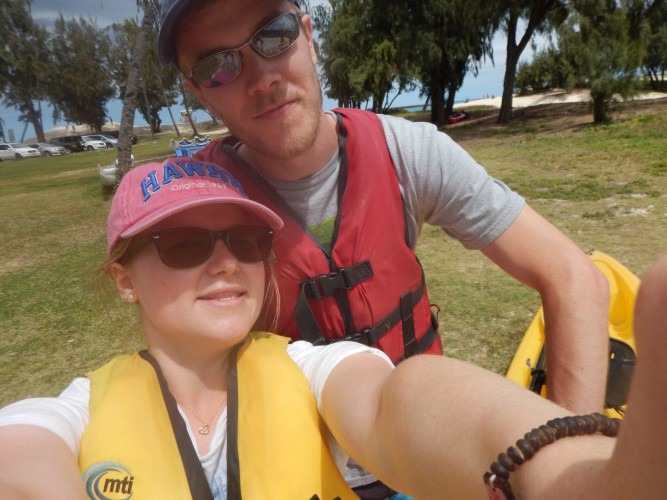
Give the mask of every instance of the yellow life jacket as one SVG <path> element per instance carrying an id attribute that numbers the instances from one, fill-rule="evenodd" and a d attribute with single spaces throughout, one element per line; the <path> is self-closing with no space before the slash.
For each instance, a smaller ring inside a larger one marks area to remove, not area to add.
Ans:
<path id="1" fill-rule="evenodd" d="M 264 332 L 255 332 L 230 355 L 230 370 L 228 384 L 227 430 L 228 498 L 306 500 L 317 498 L 321 500 L 357 498 L 344 481 L 333 461 L 328 446 L 325 427 L 317 411 L 315 400 L 302 372 L 285 352 L 288 339 Z M 146 352 L 118 357 L 88 375 L 91 382 L 90 421 L 80 441 L 79 465 L 89 497 L 96 500 L 212 498 L 201 467 L 176 406 L 156 363 Z"/>

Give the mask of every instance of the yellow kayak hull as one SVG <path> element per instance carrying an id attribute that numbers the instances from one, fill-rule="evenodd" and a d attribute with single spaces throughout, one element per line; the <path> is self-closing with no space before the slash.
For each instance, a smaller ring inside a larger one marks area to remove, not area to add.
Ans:
<path id="1" fill-rule="evenodd" d="M 593 251 L 589 255 L 595 264 L 604 274 L 608 279 L 610 290 L 610 301 L 608 327 L 610 339 L 616 339 L 626 344 L 636 353 L 633 324 L 635 301 L 640 282 L 639 278 L 617 261 L 603 252 Z M 506 377 L 527 388 L 531 386 L 535 369 L 541 368 L 540 358 L 544 343 L 544 318 L 541 306 L 527 329 L 506 373 Z M 622 418 L 622 413 L 608 407 L 604 412 L 611 417 Z M 545 383 L 539 393 L 545 397 L 548 389 Z"/>

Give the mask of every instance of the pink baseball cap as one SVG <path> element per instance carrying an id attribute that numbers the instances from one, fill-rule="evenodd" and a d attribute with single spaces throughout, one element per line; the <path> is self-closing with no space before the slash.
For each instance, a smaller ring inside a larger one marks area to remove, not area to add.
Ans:
<path id="1" fill-rule="evenodd" d="M 161 163 L 154 162 L 135 167 L 124 176 L 112 200 L 107 226 L 108 252 L 110 253 L 121 238 L 127 238 L 137 235 L 163 219 L 192 207 L 214 204 L 231 204 L 239 206 L 274 230 L 284 227 L 282 219 L 267 207 L 248 198 L 239 181 L 223 168 L 210 162 L 197 161 L 191 158 L 170 158 Z"/>

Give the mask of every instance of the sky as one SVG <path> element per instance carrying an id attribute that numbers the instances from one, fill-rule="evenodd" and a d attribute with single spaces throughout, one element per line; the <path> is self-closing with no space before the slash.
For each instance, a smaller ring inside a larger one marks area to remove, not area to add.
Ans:
<path id="1" fill-rule="evenodd" d="M 140 23 L 136 0 L 33 0 L 32 9 L 33 18 L 39 24 L 50 28 L 54 20 L 61 14 L 66 19 L 82 17 L 94 20 L 100 28 L 133 17 Z M 492 96 L 501 95 L 505 64 L 505 36 L 500 31 L 493 42 L 495 66 L 490 60 L 484 61 L 477 76 L 468 75 L 456 97 L 458 101 L 472 100 Z M 34 128 L 30 124 L 24 132 L 25 125 L 18 120 L 19 111 L 0 105 L 0 117 L 3 121 L 6 136 L 13 130 L 14 140 L 20 140 L 23 135 L 27 141 L 35 136 Z M 416 90 L 415 92 L 398 96 L 393 102 L 393 106 L 402 106 L 417 105 L 422 103 Z M 46 103 L 42 103 L 44 131 L 67 124 L 63 122 L 53 123 L 51 110 Z M 119 122 L 123 104 L 119 101 L 111 101 L 106 108 L 112 121 Z M 324 109 L 331 109 L 336 106 L 336 102 L 324 97 Z M 146 126 L 145 122 L 138 112 L 135 117 L 135 126 Z M 194 114 L 195 120 L 208 120 L 206 113 L 200 111 Z M 171 123 L 166 107 L 162 112 L 163 123 Z M 527 49 L 523 55 L 522 60 L 533 57 L 531 50 Z M 327 3 L 327 0 L 311 0 L 311 6 Z M 172 106 L 172 113 L 178 118 L 180 107 Z"/>

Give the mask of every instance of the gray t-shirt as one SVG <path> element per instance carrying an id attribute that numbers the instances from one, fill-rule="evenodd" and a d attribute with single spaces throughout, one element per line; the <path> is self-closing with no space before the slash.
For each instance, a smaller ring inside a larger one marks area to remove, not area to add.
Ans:
<path id="1" fill-rule="evenodd" d="M 468 249 L 480 249 L 492 242 L 514 221 L 524 205 L 524 199 L 510 189 L 503 183 L 493 178 L 464 150 L 448 136 L 429 123 L 413 122 L 400 118 L 384 115 L 378 115 L 384 131 L 389 151 L 398 175 L 401 194 L 406 207 L 409 243 L 414 249 L 423 223 L 442 227 L 446 233 L 460 241 Z M 325 167 L 312 176 L 296 181 L 279 181 L 267 179 L 272 186 L 306 223 L 309 228 L 331 227 L 337 212 L 337 182 L 340 163 L 336 153 Z M 323 232 L 315 230 L 317 237 Z"/>

